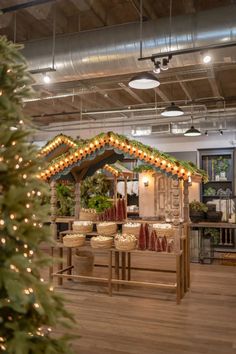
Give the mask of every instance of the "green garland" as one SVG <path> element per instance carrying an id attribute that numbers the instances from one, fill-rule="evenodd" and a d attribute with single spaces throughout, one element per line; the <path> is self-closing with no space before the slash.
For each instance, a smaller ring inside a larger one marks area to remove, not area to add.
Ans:
<path id="1" fill-rule="evenodd" d="M 126 136 L 118 134 L 111 132 L 105 133 L 103 132 L 90 139 L 84 141 L 74 142 L 78 145 L 74 148 L 69 149 L 66 153 L 59 156 L 51 161 L 48 167 L 50 168 L 51 165 L 53 165 L 60 160 L 67 157 L 71 154 L 79 149 L 83 149 L 96 140 L 99 140 L 106 137 L 111 137 L 115 140 L 119 140 L 127 145 L 131 145 L 140 150 L 141 150 L 148 155 L 152 155 L 156 158 L 162 158 L 173 164 L 177 166 L 181 166 L 193 174 L 197 174 L 201 176 L 204 182 L 208 182 L 208 177 L 205 171 L 200 169 L 195 165 L 191 162 L 179 160 L 172 156 L 167 153 L 162 152 L 155 148 L 153 148 L 138 141 L 134 140 L 129 140 Z"/>

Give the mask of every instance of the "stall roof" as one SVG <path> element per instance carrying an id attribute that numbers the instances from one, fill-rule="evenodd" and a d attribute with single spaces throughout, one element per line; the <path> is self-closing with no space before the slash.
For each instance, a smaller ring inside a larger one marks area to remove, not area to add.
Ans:
<path id="1" fill-rule="evenodd" d="M 120 163 L 118 162 L 115 163 L 111 165 L 106 164 L 104 167 L 105 171 L 106 170 L 116 177 L 132 177 L 133 175 L 133 171 L 130 170 Z"/>
<path id="2" fill-rule="evenodd" d="M 179 160 L 172 156 L 135 140 L 131 140 L 124 136 L 111 132 L 107 133 L 102 133 L 86 141 L 76 141 L 71 138 L 64 135 L 57 136 L 51 141 L 47 143 L 45 147 L 41 149 L 41 155 L 50 161 L 48 168 L 41 174 L 41 178 L 48 181 L 55 179 L 59 179 L 64 178 L 68 175 L 73 176 L 75 180 L 81 180 L 91 175 L 97 170 L 104 167 L 107 164 L 112 164 L 125 158 L 134 158 L 138 159 L 147 165 L 152 167 L 153 170 L 167 175 L 175 179 L 182 179 L 187 180 L 189 176 L 198 176 L 205 181 L 208 178 L 204 171 L 200 170 L 193 164 L 185 161 Z"/>

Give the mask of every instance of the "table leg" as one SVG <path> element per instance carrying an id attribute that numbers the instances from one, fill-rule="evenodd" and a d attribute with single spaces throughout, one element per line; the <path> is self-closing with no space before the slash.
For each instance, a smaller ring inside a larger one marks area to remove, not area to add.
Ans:
<path id="1" fill-rule="evenodd" d="M 122 280 L 126 280 L 126 253 L 124 252 L 122 252 Z"/>
<path id="2" fill-rule="evenodd" d="M 59 247 L 59 258 L 60 258 L 58 266 L 58 271 L 62 270 L 63 268 L 63 248 L 61 247 Z M 62 277 L 58 277 L 58 285 L 62 285 L 63 283 L 63 279 Z"/>
<path id="3" fill-rule="evenodd" d="M 109 296 L 112 296 L 112 281 L 111 283 L 112 279 L 112 252 L 110 249 L 109 253 L 108 266 L 108 290 Z"/>
<path id="4" fill-rule="evenodd" d="M 120 276 L 119 278 L 119 252 L 115 251 L 115 278 L 119 280 Z M 119 291 L 119 284 L 116 284 L 116 290 Z"/>
<path id="5" fill-rule="evenodd" d="M 52 259 L 51 260 L 52 262 L 49 268 L 49 281 L 52 282 L 53 280 L 52 273 L 53 275 L 53 259 L 54 251 L 54 247 L 51 247 L 50 250 L 50 255 Z"/>
<path id="6" fill-rule="evenodd" d="M 181 291 L 180 276 L 181 278 L 180 273 L 180 255 L 176 255 L 176 303 L 179 304 L 180 304 L 181 296 Z"/>
<path id="7" fill-rule="evenodd" d="M 68 267 L 72 265 L 72 248 L 68 247 L 67 250 L 67 265 Z M 72 269 L 69 269 L 67 272 L 67 274 L 72 274 Z"/>
<path id="8" fill-rule="evenodd" d="M 131 254 L 132 253 L 128 252 L 128 280 L 131 280 Z"/>

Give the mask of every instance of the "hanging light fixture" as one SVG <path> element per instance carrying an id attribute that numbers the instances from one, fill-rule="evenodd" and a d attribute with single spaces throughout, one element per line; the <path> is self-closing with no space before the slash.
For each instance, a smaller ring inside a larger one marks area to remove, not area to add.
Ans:
<path id="1" fill-rule="evenodd" d="M 161 113 L 162 116 L 167 117 L 171 117 L 180 116 L 184 114 L 183 110 L 173 102 L 172 102 L 170 106 L 166 107 Z"/>
<path id="2" fill-rule="evenodd" d="M 186 131 L 185 130 L 184 136 L 190 137 L 194 137 L 202 135 L 201 134 L 201 132 L 197 129 L 194 127 L 193 122 L 193 117 L 191 113 L 191 128 Z"/>
<path id="3" fill-rule="evenodd" d="M 192 125 L 190 129 L 187 130 L 184 134 L 184 136 L 194 137 L 196 136 L 200 136 L 201 134 L 201 132 Z"/>
<path id="4" fill-rule="evenodd" d="M 157 78 L 153 75 L 149 73 L 143 73 L 135 76 L 130 80 L 128 84 L 131 88 L 138 89 L 151 89 L 159 86 L 160 84 L 160 83 Z"/>

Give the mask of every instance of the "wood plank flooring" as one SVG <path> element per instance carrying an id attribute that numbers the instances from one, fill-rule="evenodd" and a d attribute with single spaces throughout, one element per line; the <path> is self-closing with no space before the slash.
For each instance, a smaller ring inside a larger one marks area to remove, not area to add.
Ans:
<path id="1" fill-rule="evenodd" d="M 77 320 L 77 328 L 74 328 L 73 333 L 78 333 L 81 337 L 73 342 L 74 352 L 80 354 L 236 354 L 236 267 L 230 267 L 218 265 L 209 265 L 191 264 L 191 290 L 182 301 L 180 305 L 176 305 L 174 295 L 170 292 L 162 292 L 158 290 L 122 288 L 120 292 L 110 297 L 106 294 L 106 288 L 101 285 L 79 284 L 67 282 L 63 288 L 55 288 L 65 296 L 68 308 L 75 316 Z"/>

